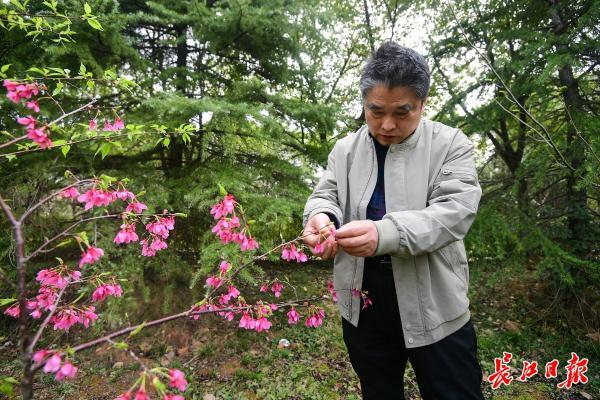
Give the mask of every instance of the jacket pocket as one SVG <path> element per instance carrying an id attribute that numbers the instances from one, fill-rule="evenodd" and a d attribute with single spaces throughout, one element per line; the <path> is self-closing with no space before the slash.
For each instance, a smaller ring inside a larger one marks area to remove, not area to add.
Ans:
<path id="1" fill-rule="evenodd" d="M 427 264 L 417 269 L 419 277 L 419 290 L 423 306 L 424 322 L 426 330 L 432 330 L 438 327 L 442 323 L 453 320 L 462 315 L 468 309 L 469 303 L 467 295 L 467 279 L 462 268 L 453 252 L 452 248 L 458 242 L 453 242 L 443 248 L 431 253 L 426 256 Z"/>

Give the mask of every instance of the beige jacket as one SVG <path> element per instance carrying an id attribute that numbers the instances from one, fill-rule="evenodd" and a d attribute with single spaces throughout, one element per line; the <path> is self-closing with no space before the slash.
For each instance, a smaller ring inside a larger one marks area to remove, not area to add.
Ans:
<path id="1" fill-rule="evenodd" d="M 406 347 L 410 348 L 432 344 L 455 332 L 470 319 L 469 302 L 467 297 L 469 274 L 463 239 L 475 217 L 481 194 L 473 158 L 473 145 L 460 130 L 435 122 L 422 119 L 416 131 L 402 143 L 391 145 L 386 156 L 384 171 L 386 209 L 387 213 L 381 221 L 375 221 L 379 236 L 376 255 L 391 254 L 394 279 Z M 335 215 L 340 223 L 366 219 L 366 209 L 376 184 L 378 170 L 375 150 L 366 125 L 356 132 L 338 141 L 329 155 L 327 168 L 306 204 L 304 212 L 304 226 L 315 213 L 326 212 Z M 334 283 L 341 315 L 357 327 L 359 321 L 360 299 L 351 294 L 351 288 L 361 288 L 365 258 L 352 256 L 340 249 L 335 257 L 334 268 Z"/>

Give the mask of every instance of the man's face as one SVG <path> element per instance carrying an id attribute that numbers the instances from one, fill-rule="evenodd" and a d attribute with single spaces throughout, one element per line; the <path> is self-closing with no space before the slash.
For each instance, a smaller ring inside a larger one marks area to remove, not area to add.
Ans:
<path id="1" fill-rule="evenodd" d="M 419 99 L 413 90 L 407 87 L 401 86 L 390 89 L 383 85 L 375 85 L 368 93 L 364 101 L 365 114 L 366 120 L 369 130 L 376 140 L 382 145 L 387 146 L 401 142 L 414 132 L 418 125 L 426 102 Z"/>

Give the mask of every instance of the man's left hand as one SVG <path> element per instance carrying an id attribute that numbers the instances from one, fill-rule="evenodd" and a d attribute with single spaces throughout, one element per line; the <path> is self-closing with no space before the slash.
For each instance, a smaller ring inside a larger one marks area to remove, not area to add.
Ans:
<path id="1" fill-rule="evenodd" d="M 338 245 L 342 247 L 348 254 L 359 257 L 367 257 L 371 256 L 375 253 L 378 243 L 378 232 L 374 223 L 369 220 L 360 220 L 347 223 L 337 230 L 335 235 Z"/>

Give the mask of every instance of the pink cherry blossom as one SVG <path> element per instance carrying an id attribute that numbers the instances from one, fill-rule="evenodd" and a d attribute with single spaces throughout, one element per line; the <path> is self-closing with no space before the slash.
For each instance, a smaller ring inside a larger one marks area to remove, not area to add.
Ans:
<path id="1" fill-rule="evenodd" d="M 106 284 L 98 286 L 95 290 L 92 296 L 92 301 L 102 301 L 108 297 L 108 296 L 121 297 L 123 292 L 121 286 L 115 283 L 116 284 Z"/>
<path id="2" fill-rule="evenodd" d="M 104 253 L 103 249 L 92 246 L 90 246 L 88 250 L 83 253 L 82 252 L 82 257 L 79 264 L 80 267 L 85 266 L 83 265 L 88 264 L 92 265 L 93 264 L 101 258 L 104 254 Z"/>
<path id="3" fill-rule="evenodd" d="M 269 285 L 267 284 L 269 283 L 265 284 L 261 286 L 259 291 L 262 292 L 267 292 Z"/>
<path id="4" fill-rule="evenodd" d="M 58 371 L 55 378 L 56 380 L 61 381 L 66 378 L 72 379 L 74 378 L 76 373 L 77 373 L 78 368 L 74 366 L 69 362 L 67 360 Z"/>
<path id="5" fill-rule="evenodd" d="M 32 358 L 35 364 L 41 364 L 44 359 L 52 353 L 51 351 L 43 349 L 44 350 L 40 350 L 35 353 Z"/>
<path id="6" fill-rule="evenodd" d="M 293 306 L 290 311 L 289 310 L 287 314 L 288 320 L 288 324 L 289 324 L 293 325 L 298 323 L 299 319 L 299 315 Z"/>
<path id="7" fill-rule="evenodd" d="M 49 269 L 44 269 L 39 271 L 35 279 L 40 282 L 42 285 L 55 287 L 59 289 L 66 287 L 69 282 L 69 277 L 63 277 L 57 270 L 53 269 L 47 270 Z"/>
<path id="8" fill-rule="evenodd" d="M 43 128 L 28 129 L 27 133 L 27 137 L 32 140 L 39 145 L 42 149 L 47 148 L 53 146 L 53 142 L 49 138 L 46 132 L 46 127 L 41 127 Z"/>
<path id="9" fill-rule="evenodd" d="M 17 303 L 12 306 L 8 308 L 4 311 L 4 314 L 10 316 L 14 318 L 19 318 L 20 314 L 20 308 L 18 303 Z"/>
<path id="10" fill-rule="evenodd" d="M 260 332 L 264 330 L 269 330 L 272 324 L 271 323 L 265 316 L 263 316 L 256 321 L 255 327 L 254 329 L 258 332 Z"/>
<path id="11" fill-rule="evenodd" d="M 156 251 L 151 249 L 148 245 L 148 243 L 147 239 L 144 239 L 140 241 L 140 243 L 142 246 L 142 255 L 144 256 L 151 257 L 156 255 Z"/>
<path id="12" fill-rule="evenodd" d="M 140 214 L 145 210 L 149 208 L 144 203 L 140 202 L 132 202 L 130 203 L 129 203 L 125 211 L 128 212 L 139 214 Z"/>
<path id="13" fill-rule="evenodd" d="M 272 286 L 271 285 L 271 290 L 272 290 L 276 298 L 279 298 L 281 295 L 281 291 L 282 291 L 284 287 L 282 283 L 280 282 L 274 282 Z"/>
<path id="14" fill-rule="evenodd" d="M 33 110 L 35 112 L 39 112 L 40 110 L 39 105 L 37 100 L 34 100 L 26 102 L 26 107 Z"/>
<path id="15" fill-rule="evenodd" d="M 239 322 L 239 326 L 240 328 L 249 329 L 254 329 L 254 320 L 249 314 L 247 311 L 243 312 L 242 316 Z"/>
<path id="16" fill-rule="evenodd" d="M 125 190 L 118 190 L 112 193 L 118 199 L 125 201 L 129 199 L 133 199 L 136 197 L 135 196 L 132 192 Z"/>
<path id="17" fill-rule="evenodd" d="M 233 286 L 229 286 L 227 295 L 232 298 L 237 298 L 240 294 L 239 290 L 235 287 Z"/>
<path id="18" fill-rule="evenodd" d="M 68 331 L 74 325 L 80 322 L 80 318 L 79 314 L 76 310 L 70 309 L 65 309 L 59 311 L 52 317 L 50 321 L 53 325 L 54 330 L 61 330 Z"/>
<path id="19" fill-rule="evenodd" d="M 98 319 L 98 315 L 95 312 L 95 307 L 93 306 L 87 306 L 83 311 L 83 312 L 80 316 L 80 323 L 86 328 L 88 328 L 92 323 L 93 325 L 94 321 Z"/>
<path id="20" fill-rule="evenodd" d="M 167 394 L 164 395 L 163 400 L 185 400 L 183 396 L 180 395 L 167 393 Z"/>
<path id="21" fill-rule="evenodd" d="M 228 194 L 224 197 L 223 201 L 213 206 L 210 211 L 210 214 L 213 215 L 215 220 L 219 219 L 223 216 L 233 213 L 235 204 L 235 200 L 233 195 Z"/>
<path id="22" fill-rule="evenodd" d="M 77 200 L 81 203 L 86 203 L 84 209 L 87 210 L 91 209 L 94 206 L 107 206 L 114 201 L 115 201 L 115 197 L 110 193 L 106 191 L 100 190 L 93 188 L 78 196 Z"/>
<path id="23" fill-rule="evenodd" d="M 231 264 L 226 261 L 221 261 L 220 266 L 220 272 L 222 276 L 226 274 L 231 268 Z"/>
<path id="24" fill-rule="evenodd" d="M 124 129 L 125 127 L 123 120 L 121 118 L 117 117 L 114 122 L 113 125 L 113 129 L 118 130 L 116 131 Z"/>
<path id="25" fill-rule="evenodd" d="M 177 369 L 169 369 L 169 375 L 170 379 L 169 386 L 172 387 L 176 388 L 181 391 L 185 391 L 188 384 L 185 378 L 185 376 L 183 372 Z"/>
<path id="26" fill-rule="evenodd" d="M 54 355 L 47 360 L 44 366 L 43 371 L 46 373 L 52 373 L 58 371 L 60 367 L 62 362 L 61 358 L 59 354 L 55 353 Z"/>
<path id="27" fill-rule="evenodd" d="M 329 292 L 332 296 L 332 300 L 335 302 L 337 302 L 337 291 L 335 291 L 333 282 L 330 280 L 328 280 L 327 284 L 327 288 Z"/>
<path id="28" fill-rule="evenodd" d="M 134 223 L 129 224 L 125 223 L 120 226 L 121 229 L 113 240 L 114 243 L 118 244 L 135 242 L 139 240 L 139 238 L 136 232 L 136 224 Z"/>
<path id="29" fill-rule="evenodd" d="M 212 287 L 216 288 L 220 286 L 222 282 L 222 279 L 214 276 L 209 276 L 206 280 L 206 284 L 208 287 Z"/>
<path id="30" fill-rule="evenodd" d="M 309 327 L 316 328 L 322 325 L 325 314 L 323 309 L 319 307 L 317 307 L 315 312 L 307 318 L 307 319 L 305 323 L 306 327 Z"/>
<path id="31" fill-rule="evenodd" d="M 134 400 L 150 400 L 150 398 L 147 394 L 145 390 L 142 388 L 140 388 L 136 393 Z"/>
<path id="32" fill-rule="evenodd" d="M 17 121 L 20 125 L 24 125 L 27 129 L 34 129 L 35 127 L 36 122 L 37 122 L 35 118 L 31 116 L 26 116 L 28 117 L 19 117 L 17 120 Z"/>
<path id="33" fill-rule="evenodd" d="M 18 82 L 14 82 L 8 79 L 5 79 L 3 83 L 3 85 L 6 89 L 6 90 L 10 92 L 15 91 L 17 87 L 19 84 Z"/>
<path id="34" fill-rule="evenodd" d="M 131 400 L 131 394 L 130 392 L 126 392 L 124 393 L 123 393 L 113 400 Z"/>
<path id="35" fill-rule="evenodd" d="M 320 254 L 324 252 L 324 243 L 322 242 L 320 242 L 316 244 L 314 248 L 314 252 L 317 254 Z"/>
<path id="36" fill-rule="evenodd" d="M 255 239 L 250 236 L 246 237 L 247 236 L 244 236 L 242 241 L 240 244 L 241 251 L 254 250 L 259 248 L 259 244 L 258 243 Z"/>
<path id="37" fill-rule="evenodd" d="M 97 121 L 94 119 L 90 119 L 88 128 L 91 132 L 92 131 L 97 129 Z"/>
<path id="38" fill-rule="evenodd" d="M 63 190 L 59 195 L 59 197 L 64 198 L 77 198 L 80 194 L 76 188 L 74 187 L 70 187 L 70 188 Z"/>

